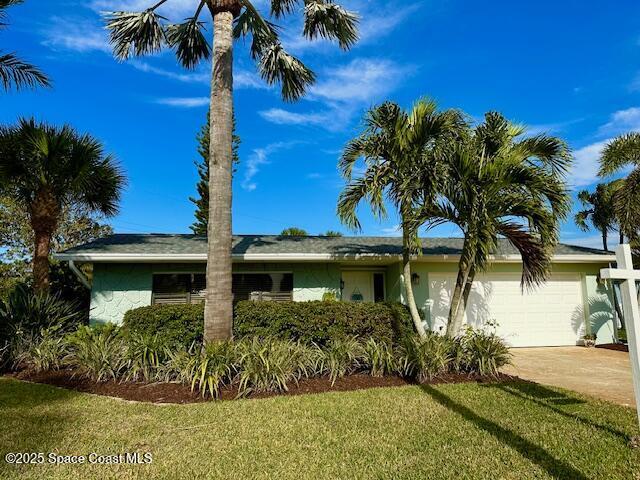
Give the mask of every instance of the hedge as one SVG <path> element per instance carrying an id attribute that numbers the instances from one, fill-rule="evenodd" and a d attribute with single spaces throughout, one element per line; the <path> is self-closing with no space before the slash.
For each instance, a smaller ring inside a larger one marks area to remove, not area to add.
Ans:
<path id="1" fill-rule="evenodd" d="M 324 345 L 333 338 L 339 337 L 356 336 L 362 338 L 372 338 L 389 343 L 396 342 L 406 333 L 413 330 L 408 309 L 402 305 L 395 303 L 357 303 L 335 302 L 287 302 L 283 303 L 267 302 L 258 303 L 249 301 L 238 302 L 235 312 L 234 333 L 238 338 L 249 335 L 266 336 L 303 341 L 307 343 L 314 342 L 320 345 Z"/>
<path id="2" fill-rule="evenodd" d="M 234 323 L 234 336 L 238 338 L 250 335 L 255 336 L 270 336 L 286 339 L 300 340 L 306 343 L 314 342 L 324 346 L 330 339 L 338 337 L 356 336 L 362 338 L 372 337 L 385 342 L 396 342 L 405 334 L 413 330 L 409 313 L 406 307 L 397 303 L 354 303 L 318 301 L 312 302 L 261 302 L 243 301 L 236 304 Z M 145 335 L 160 335 L 168 345 L 188 345 L 202 340 L 204 311 L 201 305 L 156 305 L 138 308 L 127 312 L 124 317 L 123 330 L 124 334 L 137 333 Z"/>
<path id="3" fill-rule="evenodd" d="M 153 305 L 130 310 L 125 313 L 123 321 L 123 333 L 127 335 L 133 333 L 137 333 L 147 336 L 152 336 L 156 334 L 163 339 L 165 344 L 172 346 L 189 346 L 194 342 L 201 342 L 203 337 L 204 304 L 181 304 L 177 305 Z"/>

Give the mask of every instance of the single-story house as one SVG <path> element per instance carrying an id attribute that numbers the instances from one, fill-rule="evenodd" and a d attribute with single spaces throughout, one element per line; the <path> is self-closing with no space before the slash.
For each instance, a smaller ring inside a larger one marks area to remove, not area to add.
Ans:
<path id="1" fill-rule="evenodd" d="M 514 346 L 549 346 L 574 345 L 580 342 L 588 321 L 600 344 L 612 342 L 616 335 L 616 322 L 611 291 L 599 278 L 599 270 L 615 262 L 615 255 L 605 251 L 561 244 L 556 248 L 550 280 L 536 290 L 523 292 L 520 285 L 521 261 L 517 251 L 507 240 L 501 240 L 489 271 L 477 277 L 466 314 L 468 323 L 475 326 L 495 322 L 498 333 Z M 404 301 L 401 262 L 401 239 L 384 237 L 286 237 L 266 235 L 243 235 L 233 237 L 233 284 L 234 300 L 276 301 L 302 301 L 321 300 L 329 296 L 349 302 Z M 146 234 L 117 234 L 56 254 L 57 260 L 66 261 L 82 277 L 75 263 L 93 263 L 91 285 L 91 321 L 120 323 L 129 309 L 152 304 L 203 302 L 205 284 L 206 238 L 192 235 Z M 424 238 L 422 242 L 422 253 L 412 264 L 412 279 L 416 301 L 429 328 L 440 332 L 445 326 L 462 243 L 460 238 Z"/>

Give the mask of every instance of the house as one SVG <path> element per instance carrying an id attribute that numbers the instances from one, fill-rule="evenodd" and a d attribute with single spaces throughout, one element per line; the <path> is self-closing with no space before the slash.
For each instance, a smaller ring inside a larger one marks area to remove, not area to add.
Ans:
<path id="1" fill-rule="evenodd" d="M 495 321 L 498 333 L 514 346 L 545 346 L 574 345 L 580 341 L 587 325 L 598 335 L 598 343 L 609 343 L 615 340 L 615 317 L 610 289 L 598 277 L 600 269 L 615 261 L 615 256 L 605 251 L 560 244 L 555 253 L 552 273 L 547 283 L 534 290 L 523 292 L 520 285 L 521 261 L 516 249 L 505 240 L 501 240 L 490 270 L 476 279 L 467 308 L 467 323 L 476 326 Z M 233 249 L 233 300 L 277 301 L 300 301 L 321 300 L 328 295 L 347 301 L 404 301 L 401 263 L 401 239 L 384 237 L 286 237 L 263 235 L 234 236 Z M 57 259 L 70 262 L 70 266 L 79 274 L 76 263 L 85 262 L 93 264 L 91 291 L 91 322 L 121 322 L 125 312 L 133 308 L 153 304 L 203 302 L 205 284 L 206 238 L 190 235 L 146 234 L 117 234 L 56 254 Z M 463 239 L 455 238 L 424 238 L 422 242 L 422 253 L 412 264 L 412 279 L 416 301 L 429 327 L 437 331 L 442 330 L 446 324 L 450 295 L 455 279 Z"/>

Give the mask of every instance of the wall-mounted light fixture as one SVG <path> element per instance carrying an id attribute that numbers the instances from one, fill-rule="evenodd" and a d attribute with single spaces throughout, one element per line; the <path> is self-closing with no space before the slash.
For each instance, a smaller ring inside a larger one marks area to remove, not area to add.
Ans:
<path id="1" fill-rule="evenodd" d="M 416 273 L 413 273 L 411 276 L 411 283 L 414 285 L 419 285 L 420 283 L 420 275 Z"/>

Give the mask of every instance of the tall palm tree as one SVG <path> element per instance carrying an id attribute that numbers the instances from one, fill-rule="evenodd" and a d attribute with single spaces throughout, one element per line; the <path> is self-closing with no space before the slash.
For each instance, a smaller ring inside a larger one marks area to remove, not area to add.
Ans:
<path id="1" fill-rule="evenodd" d="M 607 177 L 619 173 L 626 167 L 631 167 L 632 171 L 623 179 L 619 180 L 617 185 L 614 203 L 621 233 L 632 241 L 637 241 L 640 236 L 640 133 L 630 133 L 618 137 L 608 144 L 603 150 L 600 161 L 600 177 Z"/>
<path id="2" fill-rule="evenodd" d="M 588 231 L 590 227 L 589 223 L 602 234 L 603 250 L 608 251 L 608 234 L 617 224 L 614 206 L 614 202 L 616 191 L 615 184 L 598 184 L 593 193 L 586 190 L 578 192 L 578 199 L 585 208 L 577 213 L 574 220 L 577 226 L 584 231 Z"/>
<path id="3" fill-rule="evenodd" d="M 18 58 L 15 53 L 4 53 L 0 51 L 0 83 L 6 92 L 13 87 L 17 89 L 40 86 L 46 87 L 50 86 L 50 79 L 36 67 Z M 6 20 L 7 16 L 6 11 L 9 7 L 23 3 L 23 0 L 0 0 L 0 29 L 7 27 Z"/>
<path id="4" fill-rule="evenodd" d="M 171 0 L 161 0 L 153 3 L 149 2 L 149 8 L 141 12 L 116 12 L 109 14 L 108 23 L 115 56 L 122 60 L 159 51 L 165 45 L 175 50 L 178 61 L 186 68 L 192 69 L 201 61 L 213 56 L 210 114 L 211 122 L 210 147 L 210 215 L 208 239 L 207 283 L 204 336 L 206 340 L 226 339 L 232 336 L 232 273 L 231 253 L 232 239 L 231 200 L 233 105 L 233 39 L 251 37 L 250 54 L 257 63 L 260 75 L 269 84 L 281 83 L 283 99 L 290 101 L 300 98 L 315 79 L 315 75 L 302 62 L 285 51 L 279 37 L 280 28 L 271 21 L 264 19 L 251 0 L 193 0 L 194 15 L 180 24 L 169 24 L 156 10 Z M 341 49 L 348 50 L 357 40 L 357 16 L 332 1 L 322 0 L 270 0 L 270 15 L 277 20 L 302 9 L 304 17 L 303 36 L 312 40 L 320 37 L 337 41 Z M 211 48 L 205 36 L 205 22 L 199 19 L 206 7 L 213 21 L 213 47 Z"/>
<path id="5" fill-rule="evenodd" d="M 449 222 L 458 226 L 464 235 L 456 282 L 452 296 L 447 331 L 448 335 L 455 336 L 460 330 L 475 274 L 487 270 L 500 238 L 505 237 L 518 251 L 523 261 L 522 288 L 534 287 L 547 278 L 554 250 L 559 238 L 559 222 L 567 216 L 571 205 L 564 178 L 572 159 L 563 140 L 543 135 L 522 139 L 525 129 L 510 123 L 499 113 L 486 113 L 484 122 L 443 152 L 441 161 L 448 167 L 446 178 L 435 202 L 425 204 L 418 219 L 430 227 Z"/>
<path id="6" fill-rule="evenodd" d="M 34 285 L 37 291 L 49 291 L 49 260 L 52 238 L 59 224 L 63 208 L 69 205 L 81 206 L 90 211 L 110 216 L 116 214 L 122 189 L 125 182 L 123 174 L 113 158 L 105 154 L 99 141 L 88 135 L 81 135 L 69 126 L 57 127 L 22 119 L 16 126 L 0 127 L 0 193 L 14 198 L 26 208 L 34 235 L 33 264 Z"/>
<path id="7" fill-rule="evenodd" d="M 339 167 L 347 184 L 339 199 L 338 214 L 342 222 L 349 227 L 358 230 L 362 228 L 356 213 L 357 207 L 363 200 L 367 201 L 376 217 L 383 218 L 387 216 L 385 201 L 389 200 L 397 210 L 402 221 L 403 250 L 403 280 L 408 304 L 416 330 L 422 336 L 426 335 L 415 301 L 411 281 L 411 256 L 419 251 L 418 228 L 411 224 L 417 203 L 432 200 L 436 194 L 436 188 L 441 177 L 436 158 L 437 151 L 455 138 L 464 122 L 460 114 L 455 111 L 438 112 L 435 102 L 428 100 L 419 100 L 410 111 L 405 113 L 396 103 L 387 102 L 373 108 L 366 114 L 362 133 L 348 143 L 341 158 Z M 366 169 L 362 176 L 353 179 L 354 166 L 360 159 L 364 159 Z"/>

